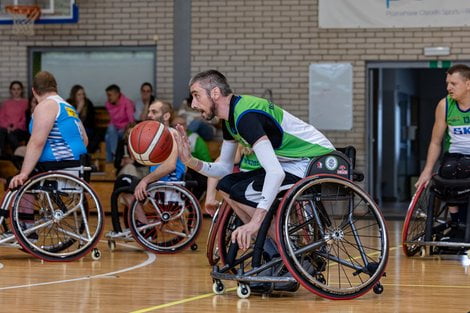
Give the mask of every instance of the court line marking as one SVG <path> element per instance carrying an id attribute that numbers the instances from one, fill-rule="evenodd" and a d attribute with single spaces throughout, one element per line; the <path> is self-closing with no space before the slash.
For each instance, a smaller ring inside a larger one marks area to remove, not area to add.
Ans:
<path id="1" fill-rule="evenodd" d="M 159 305 L 134 311 L 130 312 L 133 313 L 142 313 L 161 309 L 176 305 L 194 301 L 214 296 L 216 296 L 217 295 L 212 292 L 210 293 L 204 294 L 180 300 L 178 300 L 164 304 Z M 237 287 L 233 287 L 231 288 L 227 288 L 225 292 L 233 291 L 237 289 Z"/>
<path id="2" fill-rule="evenodd" d="M 156 255 L 147 251 L 143 251 L 147 254 L 147 259 L 143 262 L 134 266 L 121 269 L 116 271 L 105 273 L 89 276 L 80 277 L 71 279 L 54 281 L 21 285 L 2 287 L 0 287 L 0 291 L 5 290 L 24 288 L 40 286 L 57 284 L 66 283 L 84 280 L 88 280 L 106 277 L 112 276 L 117 274 L 134 270 L 148 265 L 153 263 L 156 259 Z M 118 244 L 126 247 L 135 248 L 135 246 L 129 245 L 122 243 L 118 243 Z"/>
<path id="3" fill-rule="evenodd" d="M 192 297 L 174 301 L 159 305 L 142 309 L 129 312 L 131 313 L 143 313 L 157 310 L 173 306 L 206 298 L 217 295 L 212 292 Z M 396 284 L 388 284 L 380 283 L 384 286 L 413 287 L 442 288 L 449 288 L 466 289 L 470 289 L 470 286 L 460 286 L 438 285 L 418 285 Z M 402 244 L 394 247 L 389 248 L 389 252 L 398 249 L 402 248 Z M 236 287 L 226 289 L 226 292 L 233 291 L 237 289 Z M 372 254 L 378 254 L 377 252 Z"/>

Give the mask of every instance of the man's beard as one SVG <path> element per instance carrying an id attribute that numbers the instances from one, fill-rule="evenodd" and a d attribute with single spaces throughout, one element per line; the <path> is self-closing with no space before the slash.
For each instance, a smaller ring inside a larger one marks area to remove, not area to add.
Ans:
<path id="1" fill-rule="evenodd" d="M 212 103 L 211 104 L 210 111 L 206 114 L 204 115 L 206 116 L 203 116 L 204 119 L 208 121 L 212 120 L 215 116 L 216 115 L 215 112 L 215 106 L 216 106 L 214 101 L 211 98 Z"/>

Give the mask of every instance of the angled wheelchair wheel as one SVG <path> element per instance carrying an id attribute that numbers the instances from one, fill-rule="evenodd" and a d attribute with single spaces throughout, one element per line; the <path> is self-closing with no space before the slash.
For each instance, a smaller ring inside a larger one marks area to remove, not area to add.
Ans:
<path id="1" fill-rule="evenodd" d="M 331 175 L 317 175 L 302 179 L 288 191 L 280 203 L 277 218 L 277 233 L 280 246 L 280 253 L 285 265 L 298 282 L 311 292 L 329 299 L 351 299 L 362 295 L 377 285 L 384 272 L 388 257 L 388 241 L 386 227 L 381 213 L 375 203 L 363 190 L 347 179 Z"/>
<path id="2" fill-rule="evenodd" d="M 408 209 L 405 219 L 402 232 L 402 244 L 403 250 L 406 256 L 412 256 L 419 252 L 422 246 L 419 243 L 424 240 L 426 226 L 427 212 L 427 207 L 429 203 L 429 188 L 427 188 L 422 184 L 413 197 Z"/>
<path id="3" fill-rule="evenodd" d="M 152 186 L 147 190 L 148 196 L 143 202 L 135 201 L 134 202 L 128 213 L 128 220 L 129 226 L 135 240 L 144 248 L 157 253 L 173 253 L 184 249 L 192 245 L 196 238 L 200 229 L 202 219 L 200 206 L 197 200 L 186 188 L 176 184 L 166 183 L 159 183 Z"/>
<path id="4" fill-rule="evenodd" d="M 448 218 L 448 207 L 446 203 L 433 195 L 430 189 L 433 188 L 432 183 L 429 183 L 427 187 L 421 186 L 414 195 L 407 212 L 402 231 L 402 244 L 403 250 L 406 256 L 415 256 L 418 252 L 422 256 L 426 255 L 427 251 L 432 254 L 439 251 L 439 247 L 431 247 L 427 250 L 422 242 L 429 241 L 438 241 L 446 235 L 450 228 L 447 222 Z M 431 217 L 429 216 L 429 212 L 432 212 Z"/>
<path id="5" fill-rule="evenodd" d="M 231 209 L 227 203 L 224 200 L 219 206 L 214 215 L 212 219 L 211 225 L 209 230 L 207 242 L 206 247 L 206 256 L 210 265 L 214 265 L 218 263 L 220 259 L 218 239 L 223 217 L 224 217 L 225 211 Z"/>
<path id="6" fill-rule="evenodd" d="M 49 172 L 34 176 L 23 185 L 16 195 L 11 212 L 11 223 L 13 231 L 20 245 L 31 254 L 46 261 L 73 261 L 87 254 L 95 247 L 99 240 L 103 229 L 104 219 L 104 212 L 97 196 L 88 184 L 79 178 L 65 173 L 55 172 Z"/>

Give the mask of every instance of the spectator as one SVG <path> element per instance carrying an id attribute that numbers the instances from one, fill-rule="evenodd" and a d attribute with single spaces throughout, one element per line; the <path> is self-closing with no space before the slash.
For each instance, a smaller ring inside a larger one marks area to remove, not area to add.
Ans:
<path id="1" fill-rule="evenodd" d="M 19 81 L 12 81 L 10 85 L 10 98 L 4 101 L 0 107 L 0 154 L 5 154 L 6 143 L 10 144 L 11 151 L 13 151 L 19 146 L 25 143 L 29 137 L 26 127 L 26 112 L 28 109 L 28 100 L 23 97 L 24 89 L 23 84 Z"/>
<path id="2" fill-rule="evenodd" d="M 98 148 L 99 141 L 95 139 L 95 111 L 94 106 L 91 100 L 86 97 L 86 94 L 83 86 L 79 85 L 74 85 L 70 91 L 69 99 L 66 101 L 76 108 L 78 114 L 81 121 L 85 128 L 88 137 L 90 141 L 88 147 L 88 152 L 92 153 Z"/>
<path id="3" fill-rule="evenodd" d="M 106 87 L 107 101 L 105 105 L 110 117 L 110 122 L 107 129 L 105 137 L 106 145 L 106 162 L 113 162 L 117 147 L 118 142 L 122 139 L 126 126 L 130 123 L 134 121 L 134 103 L 121 92 L 119 86 L 114 84 Z"/>
<path id="4" fill-rule="evenodd" d="M 154 102 L 155 98 L 153 94 L 153 89 L 152 85 L 148 82 L 144 82 L 141 86 L 140 90 L 141 98 L 135 102 L 135 110 L 134 117 L 136 121 L 142 121 L 147 119 L 147 118 L 148 111 L 150 104 Z"/>

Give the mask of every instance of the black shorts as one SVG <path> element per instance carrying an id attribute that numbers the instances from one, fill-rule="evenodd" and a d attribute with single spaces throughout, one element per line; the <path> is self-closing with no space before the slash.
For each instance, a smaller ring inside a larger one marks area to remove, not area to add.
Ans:
<path id="1" fill-rule="evenodd" d="M 264 169 L 258 169 L 253 171 L 233 173 L 222 178 L 217 185 L 217 189 L 230 195 L 230 198 L 238 202 L 248 205 L 252 207 L 256 207 L 261 198 L 261 193 L 266 174 Z M 279 192 L 284 191 L 289 189 L 294 184 L 302 178 L 286 172 L 286 175 L 282 183 Z"/>
<path id="2" fill-rule="evenodd" d="M 450 153 L 446 152 L 443 157 L 439 171 L 439 176 L 448 179 L 464 179 L 470 177 L 470 156 L 462 154 L 456 153 Z"/>

